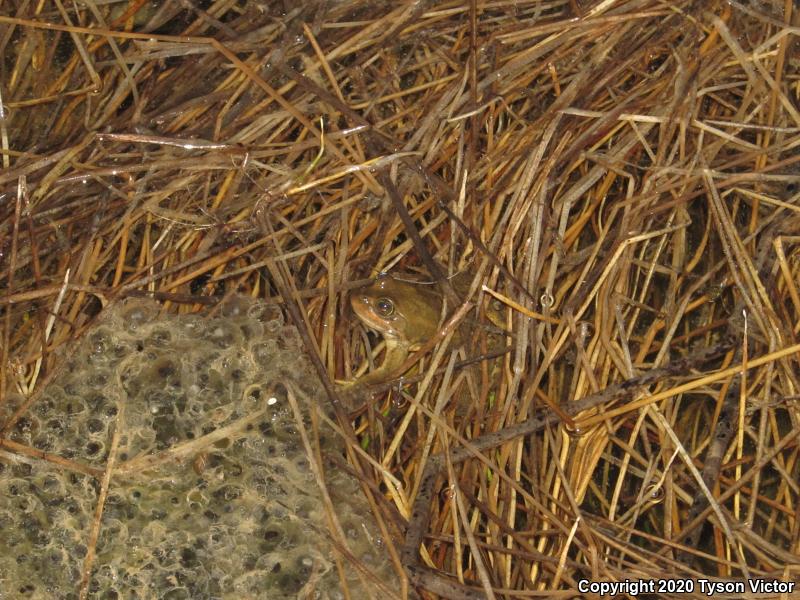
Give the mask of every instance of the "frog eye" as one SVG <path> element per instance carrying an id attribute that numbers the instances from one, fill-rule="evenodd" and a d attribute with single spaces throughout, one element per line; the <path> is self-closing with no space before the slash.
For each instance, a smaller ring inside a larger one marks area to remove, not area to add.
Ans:
<path id="1" fill-rule="evenodd" d="M 382 297 L 375 302 L 375 306 L 376 310 L 381 316 L 385 317 L 389 317 L 394 313 L 395 309 L 393 301 L 388 298 Z"/>

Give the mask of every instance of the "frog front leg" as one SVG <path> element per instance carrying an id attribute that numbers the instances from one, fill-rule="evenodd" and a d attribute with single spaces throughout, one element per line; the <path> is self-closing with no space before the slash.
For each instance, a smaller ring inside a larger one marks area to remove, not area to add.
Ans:
<path id="1" fill-rule="evenodd" d="M 341 384 L 342 389 L 349 390 L 358 387 L 364 388 L 369 386 L 386 382 L 400 375 L 398 371 L 409 356 L 409 345 L 393 338 L 386 338 L 385 353 L 383 362 L 378 368 L 359 377 Z"/>

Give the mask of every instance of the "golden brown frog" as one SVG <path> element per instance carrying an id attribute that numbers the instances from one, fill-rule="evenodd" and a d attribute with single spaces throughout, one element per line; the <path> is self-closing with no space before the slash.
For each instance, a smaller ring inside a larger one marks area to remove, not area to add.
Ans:
<path id="1" fill-rule="evenodd" d="M 370 373 L 355 380 L 349 385 L 369 385 L 389 380 L 406 360 L 410 352 L 418 348 L 433 337 L 439 329 L 442 312 L 443 297 L 438 286 L 405 282 L 388 275 L 380 275 L 373 284 L 352 294 L 351 304 L 355 313 L 366 325 L 382 334 L 385 340 L 386 348 L 384 361 L 380 367 Z"/>

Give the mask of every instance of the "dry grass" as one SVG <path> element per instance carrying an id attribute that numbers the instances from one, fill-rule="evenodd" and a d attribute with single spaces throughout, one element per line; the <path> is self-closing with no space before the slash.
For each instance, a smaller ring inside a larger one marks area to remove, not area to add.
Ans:
<path id="1" fill-rule="evenodd" d="M 106 303 L 131 294 L 152 294 L 170 310 L 193 311 L 235 291 L 282 301 L 303 334 L 334 399 L 333 378 L 346 379 L 365 358 L 365 337 L 348 312 L 347 291 L 370 274 L 389 269 L 431 280 L 462 269 L 474 273 L 472 320 L 481 320 L 489 289 L 505 301 L 510 351 L 465 368 L 458 364 L 492 350 L 485 328 L 476 327 L 472 345 L 430 348 L 418 384 L 378 394 L 350 416 L 337 404 L 342 427 L 377 462 L 351 456 L 395 545 L 390 550 L 423 597 L 571 597 L 580 579 L 797 577 L 800 554 L 798 495 L 800 269 L 798 9 L 790 0 L 707 2 L 645 0 L 470 2 L 171 2 L 145 16 L 150 3 L 80 4 L 9 2 L 0 2 L 2 170 L 0 174 L 0 312 L 2 355 L 0 398 L 19 392 L 32 401 L 58 367 L 53 351 L 79 337 Z M 37 453 L 2 440 L 7 452 Z"/>

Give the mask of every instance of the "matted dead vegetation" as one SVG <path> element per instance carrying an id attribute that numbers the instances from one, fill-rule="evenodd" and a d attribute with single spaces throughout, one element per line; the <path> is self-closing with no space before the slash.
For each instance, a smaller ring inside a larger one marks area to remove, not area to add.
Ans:
<path id="1" fill-rule="evenodd" d="M 73 343 L 107 304 L 130 295 L 153 295 L 169 311 L 195 311 L 235 292 L 279 301 L 304 335 L 342 424 L 352 442 L 350 459 L 389 538 L 386 550 L 407 578 L 399 596 L 474 598 L 573 597 L 581 580 L 798 578 L 800 543 L 798 496 L 800 273 L 800 90 L 797 7 L 790 0 L 706 2 L 645 0 L 446 2 L 301 1 L 297 2 L 0 2 L 0 142 L 0 317 L 2 340 L 0 399 L 22 394 L 27 408 L 59 366 L 57 350 Z M 449 303 L 449 315 L 484 323 L 487 302 L 500 302 L 507 322 L 506 352 L 490 327 L 475 327 L 471 343 L 424 347 L 416 377 L 342 402 L 332 380 L 349 378 L 366 359 L 369 338 L 349 313 L 348 291 L 383 269 L 431 282 L 464 270 L 475 275 L 470 295 Z M 14 419 L 3 424 L 3 462 L 20 455 L 60 461 L 10 441 Z"/>

